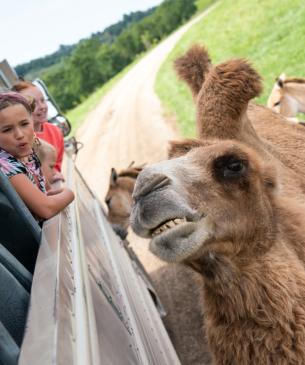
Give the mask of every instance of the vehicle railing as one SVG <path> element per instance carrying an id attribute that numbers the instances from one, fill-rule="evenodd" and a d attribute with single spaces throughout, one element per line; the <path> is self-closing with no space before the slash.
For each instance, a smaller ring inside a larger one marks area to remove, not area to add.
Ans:
<path id="1" fill-rule="evenodd" d="M 132 261 L 123 243 L 112 229 L 98 200 L 90 190 L 75 167 L 71 159 L 67 158 L 65 173 L 67 184 L 75 193 L 76 198 L 64 211 L 44 224 L 41 245 L 37 260 L 33 281 L 30 307 L 25 335 L 19 359 L 19 365 L 78 364 L 85 365 L 114 364 L 118 365 L 139 364 L 152 365 L 181 364 L 173 347 L 149 292 L 147 283 L 136 268 L 136 261 Z"/>

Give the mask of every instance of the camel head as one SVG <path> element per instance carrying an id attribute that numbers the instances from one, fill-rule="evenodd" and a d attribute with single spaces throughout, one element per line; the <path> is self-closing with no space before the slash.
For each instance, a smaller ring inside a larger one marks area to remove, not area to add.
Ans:
<path id="1" fill-rule="evenodd" d="M 118 173 L 115 168 L 111 168 L 111 172 L 109 186 L 105 199 L 108 209 L 108 219 L 111 223 L 122 227 L 125 229 L 127 229 L 129 225 L 129 219 L 132 203 L 132 194 L 136 178 L 143 167 L 134 167 L 131 165 L 127 168 L 122 170 Z"/>
<path id="2" fill-rule="evenodd" d="M 267 102 L 267 106 L 275 112 L 280 114 L 280 106 L 283 95 L 283 88 L 284 82 L 286 77 L 284 73 L 277 78 L 276 79 L 274 84 L 270 95 Z"/>
<path id="3" fill-rule="evenodd" d="M 197 108 L 197 115 L 196 119 L 199 139 L 180 142 L 173 142 L 169 154 L 170 159 L 145 168 L 138 177 L 133 195 L 134 203 L 131 215 L 131 224 L 134 231 L 140 236 L 151 238 L 150 249 L 163 260 L 174 262 L 185 261 L 199 254 L 208 245 L 221 241 L 243 242 L 243 248 L 248 249 L 263 241 L 259 237 L 268 237 L 273 228 L 273 211 L 271 203 L 276 184 L 275 172 L 270 161 L 268 168 L 260 162 L 262 155 L 265 151 L 261 141 L 256 134 L 247 115 L 248 102 L 260 93 L 261 89 L 260 77 L 247 61 L 236 59 L 215 66 L 211 65 L 205 49 L 197 46 L 176 62 L 176 68 L 180 77 L 188 83 L 193 93 Z"/>
<path id="4" fill-rule="evenodd" d="M 133 195 L 134 204 L 131 216 L 131 224 L 134 232 L 143 237 L 151 238 L 150 250 L 163 260 L 170 262 L 180 262 L 195 258 L 200 255 L 205 248 L 223 241 L 228 241 L 238 243 L 238 250 L 248 250 L 253 251 L 262 249 L 261 244 L 268 241 L 267 237 L 272 236 L 274 227 L 273 220 L 273 201 L 276 188 L 276 174 L 273 168 L 262 163 L 258 157 L 256 152 L 243 144 L 232 140 L 225 141 L 213 140 L 207 142 L 195 141 L 192 148 L 190 140 L 186 145 L 185 154 L 181 155 L 184 143 L 174 144 L 170 155 L 175 156 L 176 150 L 179 156 L 145 168 L 138 177 Z"/>
<path id="5" fill-rule="evenodd" d="M 287 78 L 285 74 L 283 73 L 277 78 L 267 102 L 267 106 L 277 113 L 279 113 L 289 118 L 292 118 L 296 116 L 299 111 L 305 113 L 305 79 L 295 78 Z"/>

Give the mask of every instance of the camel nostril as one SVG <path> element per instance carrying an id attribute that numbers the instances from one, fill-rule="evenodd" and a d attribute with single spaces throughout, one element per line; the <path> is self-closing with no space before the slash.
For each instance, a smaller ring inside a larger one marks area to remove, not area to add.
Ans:
<path id="1" fill-rule="evenodd" d="M 142 184 L 137 187 L 136 191 L 134 191 L 133 198 L 135 202 L 140 198 L 158 189 L 160 189 L 170 184 L 170 180 L 166 175 L 160 174 L 154 174 L 154 175 L 146 177 Z"/>

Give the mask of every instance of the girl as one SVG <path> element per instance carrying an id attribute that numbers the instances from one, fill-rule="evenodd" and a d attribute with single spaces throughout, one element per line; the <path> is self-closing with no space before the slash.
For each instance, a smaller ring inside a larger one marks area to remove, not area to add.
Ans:
<path id="1" fill-rule="evenodd" d="M 0 169 L 10 180 L 15 189 L 38 221 L 51 218 L 67 206 L 74 198 L 73 192 L 67 188 L 63 188 L 58 194 L 50 196 L 46 195 L 45 183 L 41 172 L 39 160 L 33 151 L 32 146 L 34 142 L 34 134 L 31 105 L 21 94 L 13 92 L 7 92 L 5 93 L 0 93 Z"/>

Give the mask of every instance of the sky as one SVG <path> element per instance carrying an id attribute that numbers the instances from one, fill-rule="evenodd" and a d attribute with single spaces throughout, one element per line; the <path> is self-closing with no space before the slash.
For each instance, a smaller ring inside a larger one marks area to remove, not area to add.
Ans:
<path id="1" fill-rule="evenodd" d="M 163 0 L 14 0 L 0 0 L 0 61 L 6 58 L 10 65 L 14 67 L 18 65 L 29 61 L 52 53 L 58 50 L 60 45 L 71 45 L 78 42 L 81 39 L 89 37 L 93 33 L 102 31 L 107 27 L 121 20 L 124 14 L 128 14 L 133 11 L 146 10 L 152 7 L 160 4 Z"/>

